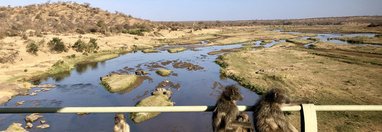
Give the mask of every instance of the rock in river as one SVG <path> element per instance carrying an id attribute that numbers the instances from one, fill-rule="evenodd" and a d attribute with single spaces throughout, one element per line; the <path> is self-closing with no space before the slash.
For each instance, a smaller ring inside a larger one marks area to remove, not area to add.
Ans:
<path id="1" fill-rule="evenodd" d="M 173 106 L 174 104 L 175 103 L 170 100 L 171 93 L 172 92 L 161 88 L 158 88 L 154 93 L 153 91 L 153 95 L 146 98 L 140 101 L 136 106 Z M 142 112 L 138 113 L 131 113 L 130 117 L 135 123 L 139 123 L 150 119 L 155 117 L 161 113 L 157 112 L 150 112 L 148 113 Z"/>
<path id="2" fill-rule="evenodd" d="M 158 70 L 155 72 L 161 76 L 169 76 L 170 75 L 172 71 L 171 70 L 163 69 L 163 68 Z"/>
<path id="3" fill-rule="evenodd" d="M 32 123 L 40 118 L 44 117 L 42 116 L 37 113 L 33 113 L 33 114 L 28 115 L 25 117 L 25 121 L 28 122 Z"/>
<path id="4" fill-rule="evenodd" d="M 147 72 L 141 69 L 137 69 L 135 72 L 135 75 L 139 75 L 140 76 L 149 74 Z"/>
<path id="5" fill-rule="evenodd" d="M 144 53 L 158 53 L 160 51 L 153 49 L 145 49 L 141 51 Z"/>
<path id="6" fill-rule="evenodd" d="M 140 85 L 143 81 L 144 79 L 141 77 L 136 75 L 124 74 L 112 74 L 102 77 L 101 78 L 101 83 L 111 92 L 128 92 Z"/>
<path id="7" fill-rule="evenodd" d="M 8 132 L 26 132 L 28 131 L 23 128 L 21 123 L 13 123 L 5 130 L 3 131 Z"/>
<path id="8" fill-rule="evenodd" d="M 36 128 L 45 129 L 50 127 L 50 125 L 48 124 L 42 124 L 37 126 L 36 127 Z"/>
<path id="9" fill-rule="evenodd" d="M 178 48 L 176 48 L 168 49 L 169 54 L 170 53 L 175 53 L 182 52 L 186 50 L 186 48 L 180 47 Z"/>
<path id="10" fill-rule="evenodd" d="M 24 101 L 18 101 L 17 103 L 16 101 L 16 106 L 22 105 L 26 102 Z"/>
<path id="11" fill-rule="evenodd" d="M 30 129 L 34 126 L 33 125 L 31 122 L 27 122 L 25 128 Z"/>

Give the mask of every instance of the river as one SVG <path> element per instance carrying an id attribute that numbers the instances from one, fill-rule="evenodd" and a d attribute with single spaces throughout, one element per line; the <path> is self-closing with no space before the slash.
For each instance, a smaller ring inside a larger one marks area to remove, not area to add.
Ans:
<path id="1" fill-rule="evenodd" d="M 41 81 L 41 84 L 56 84 L 57 87 L 45 92 L 40 92 L 33 96 L 19 96 L 15 97 L 4 105 L 6 107 L 14 107 L 18 101 L 25 101 L 22 107 L 58 107 L 81 106 L 133 106 L 142 99 L 149 96 L 158 84 L 164 80 L 168 80 L 181 86 L 178 88 L 170 88 L 173 92 L 172 100 L 176 106 L 195 105 L 215 105 L 216 101 L 222 90 L 222 86 L 238 83 L 234 81 L 220 76 L 220 67 L 214 62 L 218 55 L 207 55 L 208 52 L 223 49 L 240 48 L 240 44 L 235 45 L 200 47 L 195 47 L 183 52 L 177 53 L 168 53 L 165 49 L 170 47 L 162 47 L 160 53 L 150 53 L 146 54 L 141 52 L 129 53 L 113 59 L 102 62 L 87 65 L 83 65 L 72 70 L 70 74 Z M 180 131 L 184 132 L 191 131 L 212 131 L 211 122 L 212 112 L 196 112 L 194 113 L 162 113 L 157 117 L 135 125 L 128 117 L 127 121 L 132 131 L 148 132 L 157 131 Z M 90 114 L 86 115 L 68 114 L 42 114 L 51 128 L 41 129 L 34 128 L 28 130 L 33 131 L 90 131 L 94 132 L 99 131 L 112 131 L 114 123 L 114 114 Z M 140 86 L 129 92 L 117 93 L 111 93 L 102 86 L 99 78 L 113 72 L 131 72 L 132 68 L 136 69 L 141 68 L 149 72 L 150 79 L 145 80 Z M 4 114 L 0 116 L 0 130 L 4 130 L 13 122 L 17 122 L 21 123 L 25 126 L 24 118 L 28 114 Z M 258 98 L 257 94 L 240 86 L 240 90 L 245 98 L 237 103 L 240 105 L 254 105 Z M 189 70 L 186 68 L 174 68 L 172 64 L 162 65 L 161 62 L 165 62 L 169 60 L 175 62 L 186 62 L 201 66 L 204 69 L 194 70 Z M 160 76 L 155 73 L 156 63 L 177 73 L 167 77 Z M 37 90 L 39 88 L 33 88 L 30 92 Z M 34 126 L 40 123 L 35 121 Z M 126 118 L 130 115 L 126 113 Z"/>

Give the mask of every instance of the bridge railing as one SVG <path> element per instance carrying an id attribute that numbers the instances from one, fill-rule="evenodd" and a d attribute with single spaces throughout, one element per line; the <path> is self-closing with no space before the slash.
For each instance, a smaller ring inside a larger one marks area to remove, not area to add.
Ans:
<path id="1" fill-rule="evenodd" d="M 161 106 L 139 107 L 123 107 L 120 106 L 116 107 L 0 107 L 0 114 L 19 113 L 116 113 L 139 112 L 210 112 L 214 110 L 215 106 Z M 317 119 L 316 112 L 319 111 L 382 111 L 382 105 L 324 105 L 304 104 L 299 105 L 291 106 L 285 106 L 281 109 L 284 111 L 301 111 L 301 126 L 303 131 L 308 132 L 317 132 Z M 253 106 L 238 106 L 240 111 L 253 111 Z"/>

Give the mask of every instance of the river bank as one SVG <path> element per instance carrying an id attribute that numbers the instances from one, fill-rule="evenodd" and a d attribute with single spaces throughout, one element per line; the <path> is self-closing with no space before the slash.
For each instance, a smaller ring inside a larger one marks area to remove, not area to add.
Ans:
<path id="1" fill-rule="evenodd" d="M 269 40 L 292 39 L 300 36 L 298 35 L 268 30 L 268 26 L 247 26 L 245 27 L 229 27 L 213 29 L 205 29 L 194 31 L 191 29 L 185 29 L 176 31 L 162 30 L 156 33 L 147 33 L 143 36 L 130 35 L 126 34 L 119 34 L 110 36 L 106 36 L 101 34 L 53 34 L 40 37 L 28 37 L 27 39 L 20 37 L 7 37 L 1 40 L 0 52 L 4 55 L 2 60 L 7 60 L 0 64 L 0 104 L 4 103 L 13 96 L 23 94 L 32 87 L 31 82 L 59 73 L 69 72 L 76 64 L 102 61 L 117 57 L 118 55 L 136 50 L 149 49 L 165 45 L 199 44 L 210 45 L 221 45 L 237 43 L 250 43 L 259 40 Z M 96 39 L 99 49 L 97 53 L 93 53 L 85 54 L 78 52 L 71 48 L 77 40 L 81 40 L 86 42 L 91 39 Z M 69 49 L 67 52 L 57 53 L 50 52 L 47 43 L 55 37 L 62 39 L 65 46 Z M 36 54 L 31 54 L 27 52 L 26 45 L 31 42 L 36 42 L 40 47 Z M 11 85 L 15 87 L 7 87 Z"/>
<path id="2" fill-rule="evenodd" d="M 382 47 L 366 46 L 342 45 L 324 42 L 313 44 L 312 48 L 306 48 L 298 44 L 288 43 L 281 43 L 271 48 L 259 49 L 252 51 L 244 51 L 226 54 L 217 58 L 217 63 L 222 66 L 221 73 L 237 81 L 242 85 L 259 93 L 262 93 L 272 87 L 279 87 L 287 90 L 295 100 L 317 104 L 334 105 L 348 105 L 352 104 L 359 105 L 382 104 L 382 99 L 380 93 L 382 93 L 381 89 L 382 69 L 381 65 L 382 61 Z M 319 131 L 347 131 L 351 130 L 360 131 L 382 131 L 380 126 L 381 122 L 382 114 L 375 112 L 318 112 L 318 124 Z M 299 119 L 298 113 L 293 115 L 293 119 Z"/>

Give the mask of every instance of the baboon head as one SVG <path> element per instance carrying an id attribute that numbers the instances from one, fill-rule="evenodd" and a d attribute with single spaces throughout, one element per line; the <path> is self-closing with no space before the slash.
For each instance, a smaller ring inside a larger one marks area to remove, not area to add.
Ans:
<path id="1" fill-rule="evenodd" d="M 123 114 L 119 113 L 117 114 L 116 114 L 114 118 L 115 120 L 115 124 L 119 124 L 120 122 L 125 120 L 125 118 Z"/>
<path id="2" fill-rule="evenodd" d="M 290 100 L 286 92 L 286 91 L 283 90 L 278 88 L 274 88 L 272 89 L 268 92 L 267 92 L 265 96 L 265 100 L 268 102 L 271 102 L 281 104 L 289 104 L 290 102 Z"/>
<path id="3" fill-rule="evenodd" d="M 238 115 L 237 119 L 238 121 L 243 122 L 248 122 L 249 121 L 249 117 L 248 114 L 244 113 L 246 112 L 242 112 Z"/>
<path id="4" fill-rule="evenodd" d="M 231 86 L 228 86 L 224 89 L 226 90 L 222 92 L 224 93 L 222 94 L 225 99 L 233 101 L 238 100 L 242 100 L 243 98 L 243 97 L 240 93 L 239 89 L 233 85 L 229 85 Z"/>

